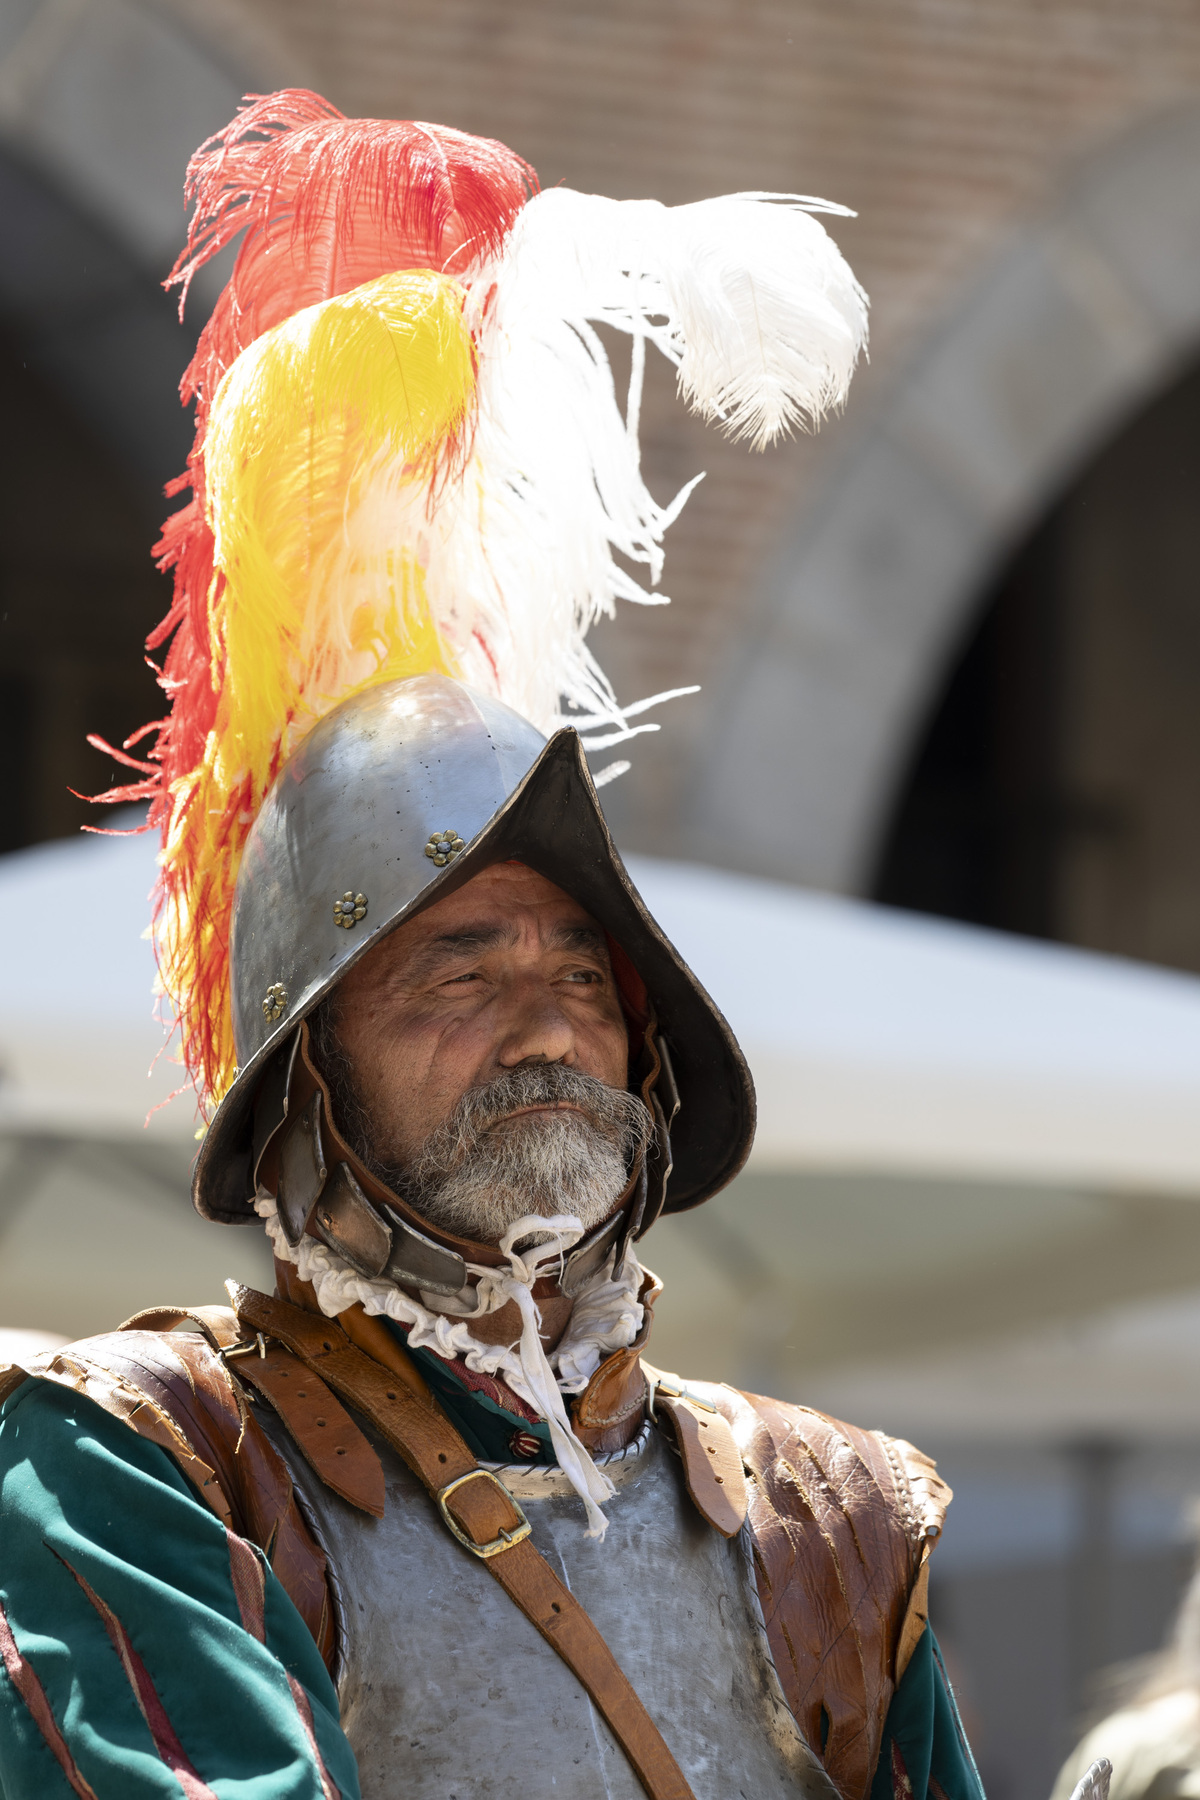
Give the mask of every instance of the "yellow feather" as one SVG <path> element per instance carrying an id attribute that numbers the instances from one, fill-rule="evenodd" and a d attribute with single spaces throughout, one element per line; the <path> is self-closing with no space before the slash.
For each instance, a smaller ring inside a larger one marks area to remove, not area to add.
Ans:
<path id="1" fill-rule="evenodd" d="M 172 828 L 163 855 L 168 901 L 159 929 L 163 984 L 178 1005 L 206 1015 L 210 1094 L 217 1100 L 234 1074 L 226 953 L 233 889 L 248 828 L 289 749 L 335 704 L 375 682 L 434 671 L 459 672 L 427 604 L 421 557 L 422 529 L 438 485 L 469 447 L 476 398 L 475 357 L 458 283 L 432 270 L 391 274 L 297 314 L 255 341 L 232 365 L 214 397 L 205 446 L 205 488 L 216 550 L 209 625 L 220 698 L 202 764 L 174 790 Z"/>

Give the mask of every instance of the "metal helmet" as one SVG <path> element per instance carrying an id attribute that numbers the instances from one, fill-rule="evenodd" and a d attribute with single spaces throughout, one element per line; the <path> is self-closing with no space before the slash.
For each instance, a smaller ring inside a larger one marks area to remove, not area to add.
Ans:
<path id="1" fill-rule="evenodd" d="M 640 900 L 609 833 L 577 732 L 565 728 L 547 739 L 514 710 L 442 675 L 428 675 L 372 686 L 321 718 L 275 780 L 249 834 L 236 886 L 230 949 L 232 1001 L 238 1072 L 208 1128 L 195 1169 L 194 1203 L 205 1218 L 230 1223 L 250 1220 L 263 1146 L 287 1115 L 303 1022 L 348 969 L 393 930 L 497 860 L 519 859 L 581 902 L 627 958 L 646 988 L 657 1048 L 646 1088 L 670 1089 L 653 1106 L 659 1130 L 659 1191 L 639 1213 L 639 1236 L 659 1212 L 692 1208 L 728 1184 L 744 1163 L 753 1137 L 755 1106 L 750 1074 L 729 1025 Z M 345 1197 L 373 1246 L 380 1230 L 406 1229 L 394 1206 L 383 1208 L 392 1223 L 381 1226 L 350 1172 Z M 434 1244 L 407 1228 L 410 1249 L 429 1264 L 427 1286 L 461 1286 L 452 1266 L 448 1283 L 440 1281 Z M 318 1133 L 305 1181 L 315 1195 L 327 1179 Z M 384 1266 L 386 1248 L 361 1252 L 361 1267 Z"/>

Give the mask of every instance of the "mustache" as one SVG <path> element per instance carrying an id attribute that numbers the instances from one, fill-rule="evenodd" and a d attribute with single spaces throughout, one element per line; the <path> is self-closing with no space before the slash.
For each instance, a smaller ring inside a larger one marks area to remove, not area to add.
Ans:
<path id="1" fill-rule="evenodd" d="M 407 1174 L 418 1185 L 430 1177 L 452 1174 L 475 1154 L 488 1134 L 510 1122 L 515 1132 L 522 1122 L 512 1115 L 542 1106 L 572 1109 L 628 1162 L 649 1144 L 654 1128 L 651 1114 L 638 1096 L 559 1064 L 536 1064 L 518 1067 L 464 1093 L 445 1120 L 426 1139 Z"/>

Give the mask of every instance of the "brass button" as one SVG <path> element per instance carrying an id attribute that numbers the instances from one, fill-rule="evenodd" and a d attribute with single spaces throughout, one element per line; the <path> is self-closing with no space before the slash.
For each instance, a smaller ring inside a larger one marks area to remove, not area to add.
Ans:
<path id="1" fill-rule="evenodd" d="M 364 893 L 346 890 L 342 896 L 333 902 L 333 917 L 335 925 L 348 930 L 366 916 L 368 901 Z"/>
<path id="2" fill-rule="evenodd" d="M 269 987 L 262 1001 L 262 1011 L 266 1020 L 273 1023 L 283 1016 L 289 1002 L 288 991 L 282 983 L 276 983 Z"/>
<path id="3" fill-rule="evenodd" d="M 439 867 L 445 866 L 466 847 L 464 841 L 453 829 L 434 833 L 429 839 L 425 847 L 425 854 Z"/>

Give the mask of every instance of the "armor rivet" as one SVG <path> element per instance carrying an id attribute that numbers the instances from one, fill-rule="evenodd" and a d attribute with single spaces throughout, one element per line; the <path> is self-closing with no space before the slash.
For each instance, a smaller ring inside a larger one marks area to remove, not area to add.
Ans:
<path id="1" fill-rule="evenodd" d="M 354 924 L 366 916 L 368 903 L 365 894 L 347 889 L 342 896 L 333 902 L 333 916 L 335 925 L 348 930 L 353 928 Z"/>
<path id="2" fill-rule="evenodd" d="M 275 1022 L 282 1016 L 288 1005 L 289 997 L 286 987 L 281 983 L 275 983 L 269 987 L 262 1002 L 263 1015 L 268 1022 Z"/>
<path id="3" fill-rule="evenodd" d="M 454 830 L 433 833 L 425 847 L 425 854 L 439 867 L 443 867 L 465 848 L 465 842 Z"/>

